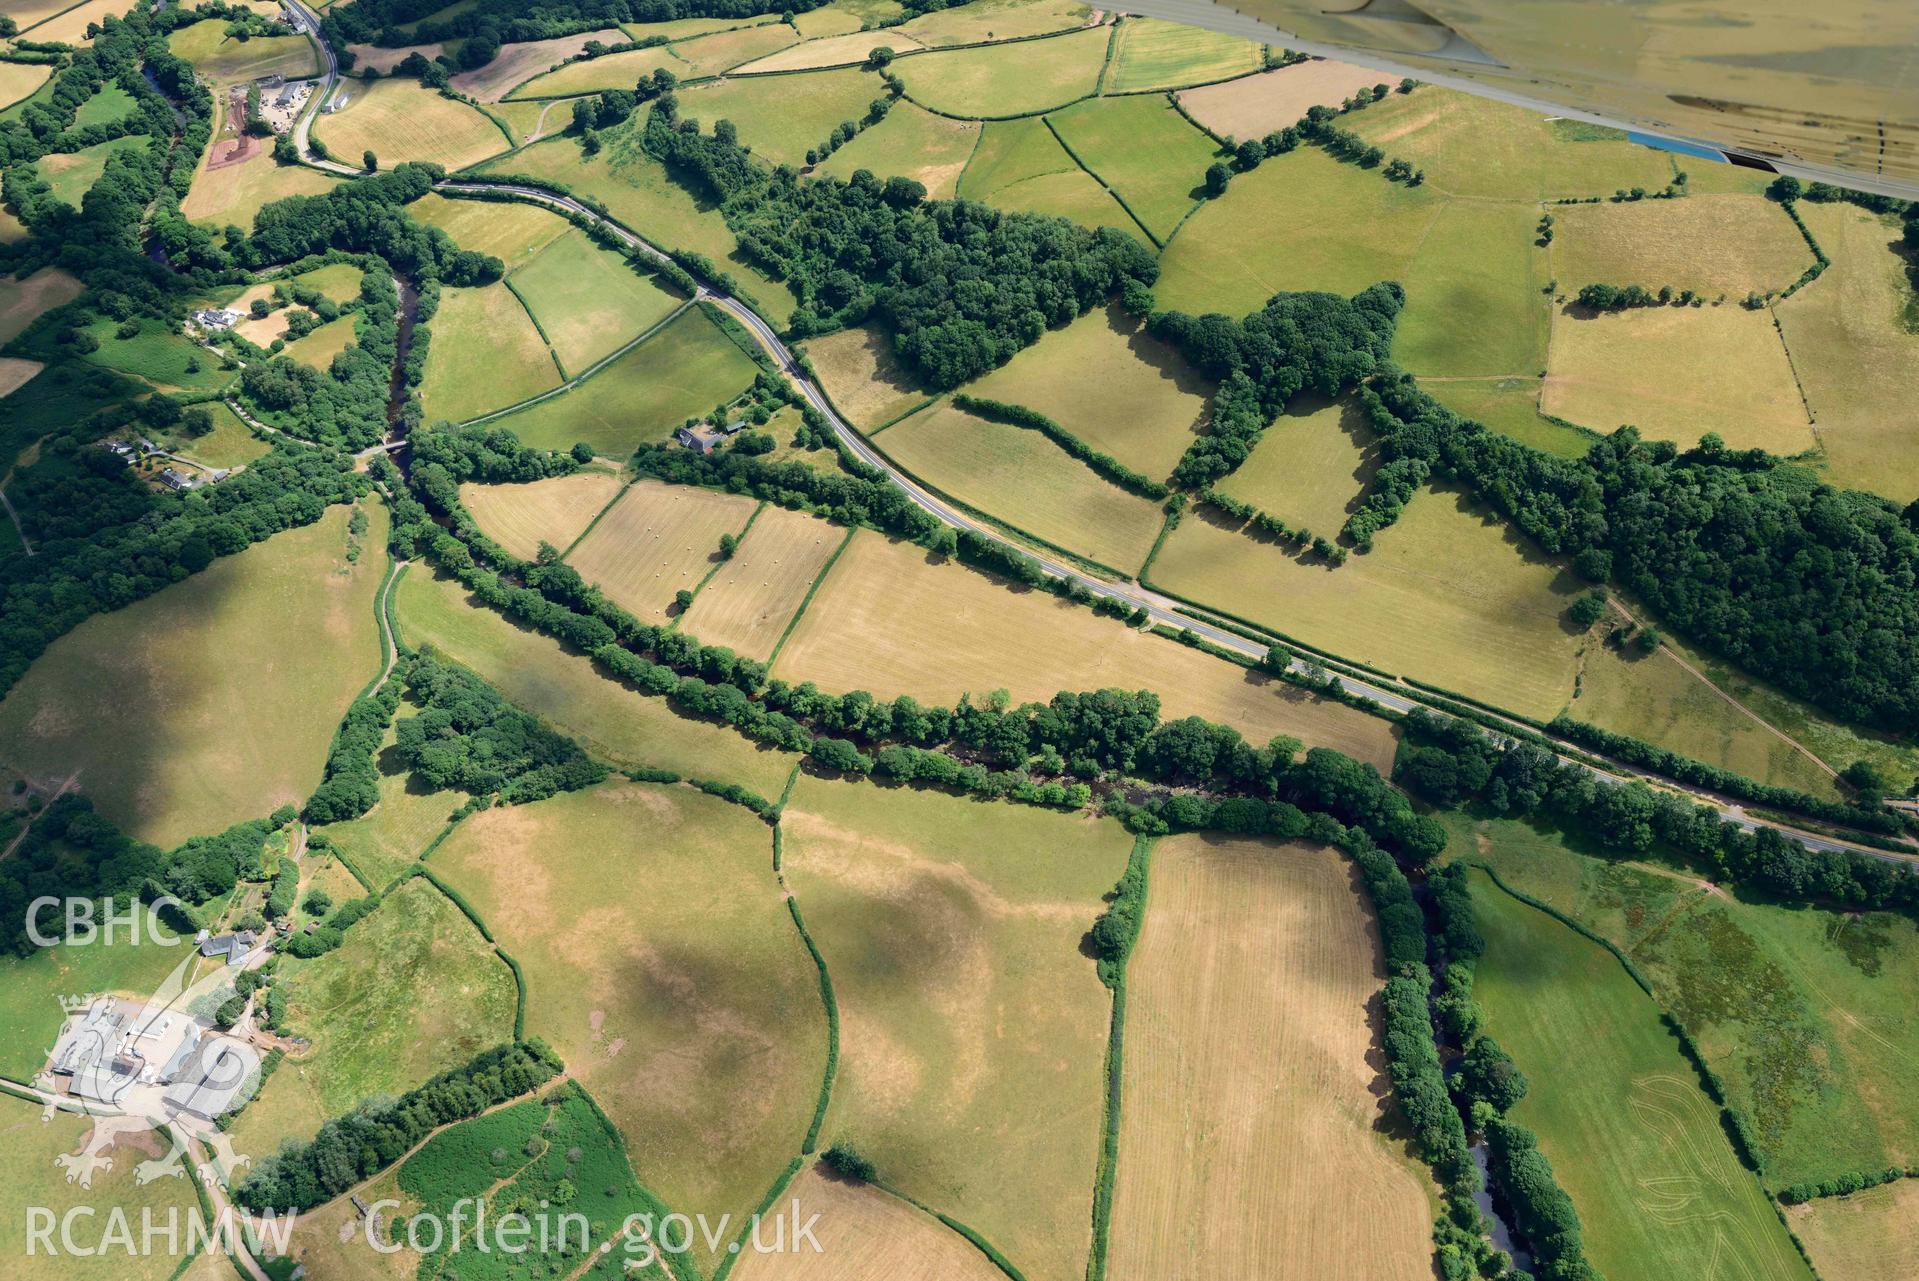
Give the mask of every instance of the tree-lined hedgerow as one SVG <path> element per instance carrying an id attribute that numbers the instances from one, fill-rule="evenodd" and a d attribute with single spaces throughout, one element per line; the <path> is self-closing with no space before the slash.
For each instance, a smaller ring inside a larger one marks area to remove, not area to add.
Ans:
<path id="1" fill-rule="evenodd" d="M 745 254 L 775 278 L 786 281 L 800 300 L 789 328 L 798 338 L 874 319 L 883 323 L 902 362 L 932 388 L 951 388 L 999 366 L 1044 334 L 1120 293 L 1129 282 L 1151 285 L 1159 266 L 1146 245 L 1114 228 L 1089 231 L 1059 217 L 1004 212 L 972 201 L 927 200 L 919 182 L 857 170 L 850 180 L 802 179 L 790 166 L 768 168 L 749 156 L 729 122 L 719 121 L 710 135 L 678 114 L 678 100 L 669 94 L 653 104 L 642 131 L 644 147 L 703 198 L 715 200 Z"/>
<path id="2" fill-rule="evenodd" d="M 496 1047 L 384 1105 L 377 1103 L 324 1123 L 310 1142 L 289 1141 L 233 1188 L 234 1202 L 250 1210 L 303 1211 L 325 1203 L 392 1164 L 435 1128 L 477 1115 L 500 1102 L 530 1093 L 557 1075 L 564 1065 L 542 1042 L 535 1040 Z"/>
<path id="3" fill-rule="evenodd" d="M 1122 488 L 1150 499 L 1163 500 L 1171 493 L 1168 487 L 1126 466 L 1110 455 L 1099 451 L 1046 415 L 1023 406 L 957 393 L 950 398 L 955 407 L 983 418 L 1037 431 L 1051 439 L 1073 457 L 1087 464 L 1093 471 Z"/>
<path id="4" fill-rule="evenodd" d="M 1867 493 L 1835 489 L 1806 470 L 1757 452 L 1729 453 L 1712 438 L 1683 454 L 1669 442 L 1644 440 L 1629 426 L 1596 443 L 1582 460 L 1553 456 L 1459 416 L 1422 391 L 1411 376 L 1391 370 L 1362 390 L 1361 402 L 1389 459 L 1419 459 L 1502 512 L 1548 553 L 1570 557 L 1577 572 L 1594 582 L 1614 580 L 1640 598 L 1665 622 L 1734 664 L 1851 721 L 1902 729 L 1919 719 L 1919 507 L 1905 509 Z"/>

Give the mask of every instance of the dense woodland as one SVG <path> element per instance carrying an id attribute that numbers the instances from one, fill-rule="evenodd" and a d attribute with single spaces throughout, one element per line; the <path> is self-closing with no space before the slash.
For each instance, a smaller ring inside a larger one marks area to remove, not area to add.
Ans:
<path id="1" fill-rule="evenodd" d="M 698 17 L 744 19 L 761 15 L 806 12 L 823 6 L 828 0 L 620 0 L 486 0 L 429 22 L 422 21 L 450 7 L 439 0 L 359 0 L 327 11 L 321 27 L 335 48 L 343 51 L 347 43 L 365 43 L 388 47 L 458 40 L 468 41 L 460 60 L 470 68 L 486 64 L 504 43 L 533 41 L 614 27 L 622 23 L 651 23 Z M 399 30 L 401 24 L 419 22 L 410 32 Z"/>
<path id="2" fill-rule="evenodd" d="M 700 195 L 718 202 L 743 251 L 771 275 L 787 282 L 801 301 L 789 328 L 796 338 L 876 319 L 891 333 L 899 359 L 932 388 L 951 388 L 998 366 L 1045 334 L 1133 285 L 1150 285 L 1157 277 L 1158 261 L 1142 242 L 1107 227 L 1094 233 L 1058 217 L 1003 212 L 971 201 L 928 201 L 919 182 L 897 177 L 882 180 L 861 169 L 845 184 L 833 179 L 803 180 L 787 166 L 769 170 L 750 157 L 727 121 L 702 134 L 697 121 L 680 117 L 670 93 L 653 104 L 643 128 L 644 146 Z"/>

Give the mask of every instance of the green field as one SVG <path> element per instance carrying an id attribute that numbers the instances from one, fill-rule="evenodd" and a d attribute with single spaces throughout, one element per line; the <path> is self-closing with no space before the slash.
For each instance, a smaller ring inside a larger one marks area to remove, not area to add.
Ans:
<path id="1" fill-rule="evenodd" d="M 156 436 L 168 447 L 210 467 L 233 469 L 244 465 L 269 453 L 270 445 L 254 435 L 251 429 L 221 400 L 200 407 L 206 409 L 213 421 L 213 430 L 204 436 L 195 437 L 178 430 Z"/>
<path id="2" fill-rule="evenodd" d="M 1919 1036 L 1905 1012 L 1913 980 L 1919 976 L 1919 931 L 1909 919 L 1886 913 L 1844 913 L 1782 906 L 1735 896 L 1688 876 L 1638 864 L 1620 865 L 1575 852 L 1552 836 L 1511 821 L 1477 822 L 1453 815 L 1451 848 L 1492 864 L 1509 883 L 1567 913 L 1625 949 L 1653 984 L 1661 1004 L 1689 1029 L 1759 1138 L 1770 1187 L 1913 1162 L 1919 1155 L 1919 1116 L 1906 1103 L 1906 1081 Z"/>
<path id="3" fill-rule="evenodd" d="M 116 84 L 109 83 L 98 92 L 81 104 L 74 117 L 74 128 L 84 128 L 90 125 L 115 122 L 137 110 L 137 103 L 133 96 Z"/>
<path id="4" fill-rule="evenodd" d="M 1111 188 L 1152 235 L 1163 243 L 1197 203 L 1203 191 L 1203 174 L 1215 155 L 1215 144 L 1178 114 L 1169 101 L 1157 94 L 1110 99 L 1102 98 L 1081 103 L 1047 118 L 1074 155 L 1098 178 Z"/>
<path id="5" fill-rule="evenodd" d="M 619 1126 L 640 1179 L 677 1210 L 743 1218 L 800 1148 L 826 1064 L 827 1024 L 814 965 L 791 922 L 771 867 L 771 832 L 749 811 L 683 787 L 614 783 L 523 806 L 486 811 L 465 822 L 434 855 L 435 867 L 468 898 L 527 976 L 529 1034 L 545 1038 Z"/>
<path id="6" fill-rule="evenodd" d="M 380 771 L 378 804 L 365 816 L 319 828 L 353 865 L 381 891 L 410 870 L 412 865 L 467 798 L 456 791 L 433 791 L 412 776 L 392 750 L 395 732 L 390 727 L 375 758 Z M 402 715 L 413 715 L 417 709 L 403 705 Z"/>
<path id="7" fill-rule="evenodd" d="M 841 122 L 860 122 L 867 114 L 870 104 L 884 93 L 884 85 L 874 73 L 855 68 L 768 77 L 733 78 L 697 86 L 679 94 L 682 114 L 700 120 L 708 129 L 718 119 L 728 119 L 737 127 L 739 142 L 774 163 L 802 165 L 807 151 L 824 143 Z"/>
<path id="8" fill-rule="evenodd" d="M 144 150 L 152 141 L 144 134 L 133 134 L 89 146 L 73 152 L 52 152 L 34 162 L 41 175 L 47 182 L 55 198 L 79 208 L 86 193 L 102 175 L 111 156 L 118 152 Z"/>
<path id="9" fill-rule="evenodd" d="M 580 373 L 666 318 L 685 300 L 634 271 L 622 255 L 596 245 L 577 228 L 546 246 L 511 276 L 510 284 L 538 323 L 568 375 Z"/>
<path id="10" fill-rule="evenodd" d="M 1021 405 L 1044 413 L 1093 447 L 1156 480 L 1168 476 L 1205 421 L 1210 384 L 1171 348 L 1147 336 L 1139 324 L 1117 307 L 1096 310 L 1045 336 L 998 369 L 967 386 L 970 395 Z"/>
<path id="11" fill-rule="evenodd" d="M 402 638 L 410 645 L 430 644 L 493 683 L 507 699 L 573 737 L 595 756 L 615 764 L 671 769 L 688 776 L 740 783 L 769 798 L 778 796 L 796 758 L 792 754 L 761 749 L 731 729 L 677 716 L 662 698 L 641 695 L 599 674 L 586 657 L 569 654 L 556 642 L 515 625 L 492 611 L 470 603 L 458 582 L 414 570 L 403 579 L 393 594 Z"/>
<path id="12" fill-rule="evenodd" d="M 457 422 L 511 405 L 558 386 L 562 379 L 551 353 L 519 299 L 502 281 L 475 289 L 447 288 L 442 293 L 439 309 L 431 322 L 433 336 L 419 395 L 428 421 L 445 420 Z"/>
<path id="13" fill-rule="evenodd" d="M 253 37 L 243 40 L 227 36 L 225 20 L 211 18 L 176 30 L 166 38 L 171 53 L 194 64 L 196 71 L 218 84 L 235 84 L 277 75 L 293 79 L 316 74 L 320 68 L 313 44 L 304 36 Z"/>
<path id="14" fill-rule="evenodd" d="M 1095 92 L 1111 34 L 1106 29 L 1091 29 L 1052 38 L 999 46 L 959 49 L 915 56 L 898 62 L 894 70 L 906 84 L 908 95 L 921 105 L 944 114 L 968 118 L 1001 118 L 1035 113 L 1063 106 Z"/>
<path id="15" fill-rule="evenodd" d="M 85 357 L 89 362 L 146 380 L 162 388 L 210 391 L 224 387 L 235 378 L 234 372 L 220 369 L 221 356 L 203 348 L 163 322 L 147 317 L 139 318 L 140 331 L 132 338 L 120 338 L 117 331 L 121 322 L 103 316 L 84 327 L 99 343 L 98 349 Z"/>
<path id="16" fill-rule="evenodd" d="M 904 101 L 895 105 L 881 123 L 866 130 L 833 153 L 816 171 L 820 174 L 845 180 L 862 167 L 881 177 L 904 176 L 921 182 L 931 199 L 952 199 L 961 175 L 978 146 L 981 128 L 977 123 L 952 120 L 930 114 Z"/>
<path id="17" fill-rule="evenodd" d="M 974 155 L 960 179 L 958 194 L 963 198 L 980 200 L 1004 209 L 1061 216 L 1089 227 L 1112 226 L 1137 235 L 1138 225 L 1122 206 L 1070 157 L 1041 119 L 1020 120 L 987 123 Z"/>
<path id="18" fill-rule="evenodd" d="M 692 309 L 575 388 L 501 421 L 528 445 L 561 449 L 583 440 L 604 456 L 624 456 L 642 442 L 665 439 L 686 417 L 701 415 L 742 392 L 758 373 L 758 367 L 699 309 Z"/>
<path id="19" fill-rule="evenodd" d="M 143 1184 L 137 1172 L 141 1162 L 166 1150 L 162 1136 L 141 1135 L 149 1150 L 117 1145 L 110 1168 L 94 1173 L 90 1190 L 70 1181 L 56 1162 L 58 1156 L 78 1150 L 94 1122 L 65 1112 L 43 1121 L 40 1104 L 0 1096 L 0 1143 L 8 1154 L 0 1180 L 0 1257 L 6 1257 L 8 1281 L 167 1281 L 183 1262 L 187 1252 L 185 1218 L 195 1206 L 195 1192 L 186 1177 L 156 1177 Z M 29 1254 L 28 1207 L 44 1208 L 58 1221 L 74 1210 L 72 1241 L 81 1250 L 99 1250 L 91 1257 L 81 1257 L 62 1248 L 50 1251 L 45 1241 Z M 110 1246 L 109 1224 L 115 1211 L 126 1216 L 132 1245 Z M 143 1211 L 160 1229 L 149 1254 L 138 1250 Z M 171 1213 L 182 1228 L 171 1249 L 163 1231 Z"/>
<path id="20" fill-rule="evenodd" d="M 1593 437 L 1547 420 L 1538 410 L 1542 381 L 1537 375 L 1520 378 L 1464 379 L 1422 379 L 1421 388 L 1447 407 L 1490 428 L 1549 453 L 1569 458 L 1583 458 L 1593 441 Z"/>
<path id="21" fill-rule="evenodd" d="M 1379 463 L 1376 440 L 1353 398 L 1329 402 L 1315 395 L 1299 396 L 1265 433 L 1247 460 L 1217 486 L 1228 496 L 1253 505 L 1318 536 L 1334 539 L 1366 490 Z"/>
<path id="22" fill-rule="evenodd" d="M 1611 954 L 1545 914 L 1499 891 L 1482 872 L 1471 879 L 1479 926 L 1489 945 L 1478 966 L 1476 991 L 1492 1032 L 1531 1080 L 1531 1092 L 1513 1111 L 1514 1118 L 1538 1133 L 1541 1147 L 1580 1214 L 1587 1257 L 1607 1277 L 1671 1276 L 1810 1280 L 1811 1275 L 1755 1177 L 1741 1168 L 1693 1069 L 1659 1019 L 1659 1006 L 1638 988 Z"/>
<path id="23" fill-rule="evenodd" d="M 1451 376 L 1535 377 L 1546 370 L 1551 307 L 1543 289 L 1548 279 L 1546 254 L 1532 244 L 1538 213 L 1536 205 L 1495 204 L 1450 200 L 1430 225 L 1400 279 L 1408 298 L 1396 331 L 1392 358 L 1416 373 Z"/>
<path id="24" fill-rule="evenodd" d="M 1222 80 L 1252 72 L 1261 66 L 1261 48 L 1255 42 L 1196 27 L 1182 25 L 1151 18 L 1137 18 L 1122 22 L 1105 88 L 1107 93 L 1176 88 Z"/>
<path id="25" fill-rule="evenodd" d="M 549 210 L 528 204 L 450 198 L 431 192 L 408 206 L 408 216 L 445 230 L 461 248 L 501 258 L 508 272 L 519 268 L 550 243 L 566 234 L 570 226 L 566 219 Z"/>
<path id="26" fill-rule="evenodd" d="M 285 1060 L 231 1131 L 237 1149 L 256 1157 L 273 1152 L 285 1136 L 308 1137 L 323 1120 L 349 1112 L 367 1099 L 396 1096 L 512 1037 L 517 990 L 512 974 L 456 905 L 424 879 L 414 879 L 394 892 L 375 911 L 348 930 L 342 947 L 308 962 L 282 962 L 287 1026 L 314 1046 L 307 1054 Z"/>
<path id="27" fill-rule="evenodd" d="M 653 46 L 570 63 L 554 71 L 535 76 L 512 89 L 507 96 L 509 101 L 597 92 L 613 88 L 630 89 L 634 83 L 660 68 L 670 69 L 677 77 L 690 74 L 686 63 L 674 54 L 672 46 Z"/>
<path id="28" fill-rule="evenodd" d="M 1102 1069 L 1110 1002 L 1079 942 L 1126 863 L 1132 839 L 1114 823 L 939 795 L 801 778 L 782 821 L 785 876 L 830 973 L 843 1024 L 840 1067 L 821 1143 L 844 1141 L 875 1163 L 882 1179 L 983 1233 L 1032 1281 L 1084 1276 L 1093 1176 L 1103 1108 Z"/>
<path id="29" fill-rule="evenodd" d="M 1143 562 L 1164 521 L 1158 504 L 1123 490 L 1106 480 L 1037 431 L 988 421 L 941 403 L 918 412 L 888 429 L 879 447 L 909 472 L 948 494 L 1037 537 L 1126 573 Z"/>
<path id="30" fill-rule="evenodd" d="M 1562 130 L 1538 113 L 1487 98 L 1427 85 L 1408 95 L 1394 94 L 1351 117 L 1343 125 L 1384 149 L 1389 157 L 1400 156 L 1426 171 L 1428 185 L 1445 194 L 1485 199 L 1535 201 L 1544 198 L 1607 196 L 1621 188 L 1661 189 L 1672 180 L 1673 170 L 1666 153 L 1629 143 L 1617 131 Z"/>
<path id="31" fill-rule="evenodd" d="M 605 145 L 597 157 L 583 158 L 577 141 L 564 137 L 545 140 L 488 167 L 497 172 L 549 178 L 603 203 L 615 218 L 642 230 L 655 244 L 705 253 L 738 276 L 740 293 L 776 324 L 783 324 L 797 304 L 790 289 L 759 274 L 740 253 L 738 245 L 716 207 L 704 206 L 641 149 L 637 128 L 629 123 L 601 133 Z"/>
<path id="32" fill-rule="evenodd" d="M 345 565 L 347 508 L 335 505 L 318 523 L 281 533 L 123 610 L 94 616 L 55 642 L 0 705 L 0 738 L 7 764 L 38 778 L 63 779 L 74 773 L 101 810 L 134 836 L 165 846 L 303 801 L 317 783 L 337 720 L 360 687 L 379 669 L 378 644 L 372 605 L 384 558 L 372 554 Z M 367 544 L 385 544 L 385 509 L 374 509 Z"/>

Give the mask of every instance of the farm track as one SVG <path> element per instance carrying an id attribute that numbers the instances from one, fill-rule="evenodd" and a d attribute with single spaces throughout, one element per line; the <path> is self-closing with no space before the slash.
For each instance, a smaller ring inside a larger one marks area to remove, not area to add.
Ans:
<path id="1" fill-rule="evenodd" d="M 969 517 L 948 500 L 916 482 L 839 415 L 821 389 L 806 377 L 775 330 L 749 305 L 730 295 L 702 285 L 694 297 L 722 308 L 745 326 L 812 406 L 825 417 L 843 446 L 861 462 L 885 474 L 914 504 L 944 524 L 1012 548 L 1036 560 L 1049 575 L 1145 613 L 1151 622 L 1190 632 L 1213 645 L 1254 660 L 1263 659 L 1267 647 L 1183 612 L 1175 600 L 1130 580 L 1103 578 L 1070 565 L 1042 550 L 1012 541 L 993 527 Z M 1554 753 L 1560 761 L 1588 770 L 1600 782 L 1611 785 L 1635 780 L 1688 795 L 1746 831 L 1769 828 L 1815 851 L 1854 853 L 1909 867 L 1919 863 L 1919 853 L 1892 852 L 1754 817 L 1738 801 L 1706 789 L 1685 785 L 1599 754 L 1569 746 Z M 628 248 L 664 262 L 671 257 L 634 230 L 571 197 L 525 185 L 448 177 L 435 186 L 439 191 L 491 192 L 560 210 L 602 225 Z M 326 66 L 322 86 L 294 130 L 295 146 L 306 162 L 339 174 L 358 176 L 364 171 L 310 155 L 309 123 L 338 81 L 338 63 L 304 0 L 287 0 L 289 11 L 320 47 Z M 1433 710 L 1425 702 L 1400 691 L 1413 688 L 1402 683 L 1377 684 L 1340 672 L 1331 677 L 1345 694 L 1372 700 L 1391 711 Z M 1294 657 L 1288 669 L 1302 673 L 1309 663 Z M 1514 730 L 1537 732 L 1501 716 Z"/>

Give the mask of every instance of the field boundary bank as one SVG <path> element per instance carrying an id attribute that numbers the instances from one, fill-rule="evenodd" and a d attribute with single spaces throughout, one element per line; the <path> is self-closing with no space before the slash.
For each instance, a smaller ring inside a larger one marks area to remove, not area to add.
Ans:
<path id="1" fill-rule="evenodd" d="M 1131 944 L 1114 970 L 1108 1048 L 1105 1063 L 1105 1100 L 1100 1153 L 1096 1168 L 1092 1212 L 1092 1237 L 1089 1247 L 1086 1281 L 1104 1281 L 1110 1242 L 1110 1229 L 1118 1169 L 1124 1063 L 1124 1038 L 1128 1005 L 1128 981 L 1132 948 Z M 1138 868 L 1140 889 L 1137 905 L 1134 945 L 1149 908 L 1151 859 L 1158 838 L 1137 835 L 1125 878 Z"/>
<path id="2" fill-rule="evenodd" d="M 581 532 L 559 553 L 558 560 L 562 563 L 578 548 L 608 514 L 625 496 L 627 492 L 638 478 L 629 473 L 625 473 L 623 467 L 620 476 L 621 482 L 611 499 L 599 509 Z"/>
<path id="3" fill-rule="evenodd" d="M 687 300 L 667 316 L 618 349 L 559 386 L 516 403 L 458 423 L 461 427 L 479 425 L 516 414 L 578 387 L 633 350 L 672 322 L 694 305 L 694 300 Z"/>
<path id="4" fill-rule="evenodd" d="M 926 1204 L 883 1179 L 875 1178 L 868 1184 L 932 1217 L 949 1229 L 963 1237 L 997 1267 L 1012 1281 L 1028 1281 L 1022 1272 L 981 1233 L 957 1219 Z"/>
<path id="5" fill-rule="evenodd" d="M 849 526 L 846 535 L 824 563 L 779 637 L 766 662 L 767 672 L 771 672 L 777 659 L 800 622 L 803 615 L 841 556 L 859 531 L 860 526 Z M 789 793 L 793 784 L 789 780 L 788 789 Z M 784 806 L 784 796 L 779 804 Z"/>
<path id="6" fill-rule="evenodd" d="M 689 611 L 705 587 L 732 558 L 727 556 L 720 556 L 712 567 L 693 588 L 687 609 Z M 739 544 L 743 543 L 749 531 L 770 502 L 762 498 L 750 513 L 737 533 L 733 535 L 736 555 Z M 669 630 L 678 631 L 687 611 L 683 611 L 669 622 Z"/>
<path id="7" fill-rule="evenodd" d="M 541 339 L 561 380 L 561 385 L 565 385 L 570 377 L 563 361 L 542 323 L 533 310 L 531 305 L 512 280 L 511 273 L 502 276 L 500 282 L 515 299 Z"/>
<path id="8" fill-rule="evenodd" d="M 1050 113 L 1040 116 L 1041 121 L 1073 162 L 1115 200 L 1158 251 L 1164 251 L 1165 245 L 1145 224 L 1122 195 L 1085 162 L 1067 141 L 1051 120 Z"/>

